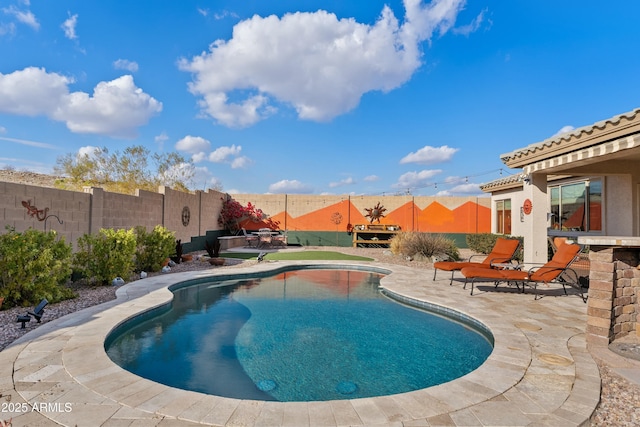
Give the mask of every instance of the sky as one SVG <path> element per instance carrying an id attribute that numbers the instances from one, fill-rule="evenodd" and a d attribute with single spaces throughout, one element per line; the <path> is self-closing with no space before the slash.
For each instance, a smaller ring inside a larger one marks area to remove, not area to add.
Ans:
<path id="1" fill-rule="evenodd" d="M 72 0 L 0 0 L 0 167 L 51 174 L 58 158 L 67 155 L 85 155 L 102 148 L 121 152 L 128 147 L 141 144 L 154 153 L 176 152 L 193 162 L 195 173 L 190 189 L 220 188 L 228 193 L 255 193 L 460 196 L 482 196 L 480 185 L 517 172 L 502 164 L 500 155 L 578 127 L 585 126 L 640 107 L 640 50 L 636 47 L 640 1 L 620 0 L 614 7 L 596 0 L 537 1 L 465 0 L 316 1 L 174 0 L 98 1 Z"/>

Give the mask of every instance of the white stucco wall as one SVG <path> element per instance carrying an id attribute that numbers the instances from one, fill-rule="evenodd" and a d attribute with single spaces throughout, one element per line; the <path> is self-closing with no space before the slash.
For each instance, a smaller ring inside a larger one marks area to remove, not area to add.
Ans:
<path id="1" fill-rule="evenodd" d="M 604 192 L 603 224 L 604 224 L 603 234 L 613 236 L 634 236 L 633 227 L 634 222 L 633 211 L 633 198 L 628 196 L 634 193 L 631 175 L 614 175 L 605 177 Z"/>

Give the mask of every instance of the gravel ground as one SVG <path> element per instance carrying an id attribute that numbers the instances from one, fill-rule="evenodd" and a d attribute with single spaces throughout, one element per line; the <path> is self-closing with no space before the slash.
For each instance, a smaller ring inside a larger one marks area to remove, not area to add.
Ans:
<path id="1" fill-rule="evenodd" d="M 592 418 L 591 426 L 606 427 L 638 426 L 640 421 L 640 386 L 629 382 L 618 375 L 602 362 L 597 360 L 602 380 L 601 401 Z M 94 305 L 114 299 L 116 287 L 110 286 L 102 286 L 96 287 L 79 284 L 72 286 L 78 295 L 75 299 L 48 305 L 45 310 L 45 314 L 42 319 L 43 323 Z M 27 309 L 21 308 L 15 308 L 7 310 L 0 311 L 0 324 L 3 328 L 0 332 L 0 351 L 22 335 L 39 326 L 35 321 L 28 323 L 26 329 L 21 329 L 19 324 L 15 322 L 16 315 L 24 313 Z M 422 268 L 430 267 L 430 262 L 415 260 L 407 260 L 402 257 L 387 254 L 384 249 L 376 248 L 337 248 L 341 252 L 375 258 L 383 262 Z M 245 266 L 256 261 L 250 260 L 243 261 L 231 260 L 232 264 L 221 267 L 212 267 L 206 262 L 195 260 L 173 266 L 172 272 L 218 268 L 230 268 L 241 265 Z M 318 247 L 308 247 L 314 250 L 336 250 L 336 248 Z M 461 250 L 461 256 L 467 257 L 471 254 Z M 200 255 L 204 252 L 195 252 L 194 256 Z M 163 273 L 150 273 L 154 275 Z"/>

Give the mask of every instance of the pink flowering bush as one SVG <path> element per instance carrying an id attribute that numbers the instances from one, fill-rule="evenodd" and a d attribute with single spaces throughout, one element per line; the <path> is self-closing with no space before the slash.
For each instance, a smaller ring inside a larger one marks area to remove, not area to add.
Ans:
<path id="1" fill-rule="evenodd" d="M 223 202 L 222 208 L 218 220 L 218 224 L 225 229 L 235 234 L 240 230 L 242 222 L 249 220 L 255 223 L 262 223 L 264 226 L 275 230 L 279 228 L 279 222 L 268 218 L 265 213 L 250 202 L 248 202 L 246 207 L 228 195 L 222 198 Z"/>

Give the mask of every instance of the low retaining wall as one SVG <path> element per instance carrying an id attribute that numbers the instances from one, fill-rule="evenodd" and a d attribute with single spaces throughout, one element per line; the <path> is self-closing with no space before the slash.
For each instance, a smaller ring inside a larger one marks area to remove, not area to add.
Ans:
<path id="1" fill-rule="evenodd" d="M 217 238 L 221 245 L 219 249 L 223 251 L 231 248 L 242 247 L 246 246 L 246 242 L 244 236 L 225 236 Z"/>

